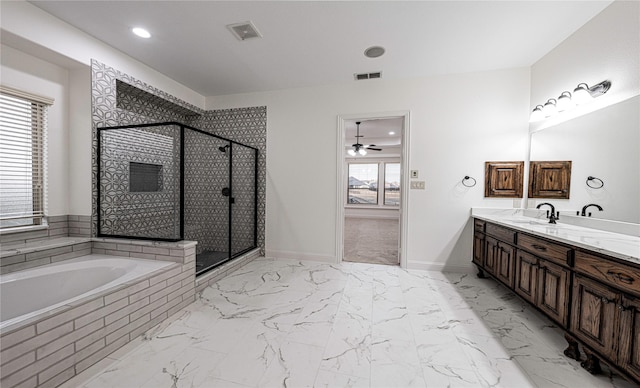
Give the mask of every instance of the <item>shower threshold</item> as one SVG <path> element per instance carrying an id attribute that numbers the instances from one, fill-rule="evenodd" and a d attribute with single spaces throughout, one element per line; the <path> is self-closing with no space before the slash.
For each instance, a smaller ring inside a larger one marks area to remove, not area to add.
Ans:
<path id="1" fill-rule="evenodd" d="M 228 260 L 229 256 L 228 252 L 216 251 L 205 251 L 196 255 L 196 275 L 200 273 L 208 270 Z"/>

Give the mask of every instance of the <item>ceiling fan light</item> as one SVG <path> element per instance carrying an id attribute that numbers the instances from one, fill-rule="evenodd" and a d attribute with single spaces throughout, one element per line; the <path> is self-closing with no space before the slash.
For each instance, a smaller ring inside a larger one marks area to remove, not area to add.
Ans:
<path id="1" fill-rule="evenodd" d="M 351 156 L 356 156 L 356 152 L 352 149 L 350 149 L 346 152 Z"/>
<path id="2" fill-rule="evenodd" d="M 360 148 L 358 151 L 358 152 L 361 156 L 365 156 L 367 153 L 367 152 L 364 148 Z"/>

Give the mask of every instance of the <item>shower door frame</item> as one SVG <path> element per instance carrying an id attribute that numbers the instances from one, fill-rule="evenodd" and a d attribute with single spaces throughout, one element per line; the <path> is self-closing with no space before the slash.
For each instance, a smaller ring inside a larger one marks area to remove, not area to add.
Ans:
<path id="1" fill-rule="evenodd" d="M 257 248 L 258 226 L 258 166 L 259 150 L 254 147 L 216 135 L 182 123 L 172 121 L 144 124 L 137 124 L 102 127 L 97 127 L 97 152 L 96 156 L 97 168 L 97 193 L 96 204 L 97 226 L 96 237 L 131 239 L 153 241 L 175 242 L 184 240 L 185 197 L 184 192 L 184 159 L 185 151 L 184 147 L 185 129 L 191 130 L 229 143 L 229 168 L 228 172 L 230 193 L 228 201 L 228 258 L 215 266 L 220 265 L 253 249 Z M 101 230 L 101 187 L 100 183 L 101 177 L 101 132 L 111 130 L 157 127 L 161 126 L 178 126 L 180 131 L 180 167 L 179 189 L 180 193 L 179 206 L 179 238 L 163 238 L 105 234 Z M 236 253 L 232 252 L 233 228 L 233 174 L 233 144 L 254 150 L 254 161 L 253 232 L 253 245 Z"/>

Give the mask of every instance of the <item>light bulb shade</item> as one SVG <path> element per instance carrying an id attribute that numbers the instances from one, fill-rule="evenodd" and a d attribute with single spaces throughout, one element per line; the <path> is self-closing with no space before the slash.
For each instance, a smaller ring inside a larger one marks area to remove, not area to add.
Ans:
<path id="1" fill-rule="evenodd" d="M 581 83 L 577 85 L 578 86 L 574 89 L 573 96 L 573 100 L 575 104 L 581 104 L 589 101 L 593 98 L 592 97 L 588 89 L 589 89 L 588 85 L 585 83 Z"/>
<path id="2" fill-rule="evenodd" d="M 351 156 L 356 156 L 356 152 L 352 149 L 350 149 L 346 152 Z"/>
<path id="3" fill-rule="evenodd" d="M 554 99 L 549 99 L 544 105 L 542 111 L 545 117 L 549 117 L 554 115 L 557 114 L 558 110 L 556 106 L 556 100 Z"/>
<path id="4" fill-rule="evenodd" d="M 367 153 L 365 149 L 364 148 L 360 148 L 358 152 L 361 156 L 365 156 Z"/>
<path id="5" fill-rule="evenodd" d="M 536 122 L 544 119 L 545 117 L 542 111 L 543 107 L 542 105 L 537 105 L 533 110 L 530 117 L 530 122 Z"/>
<path id="6" fill-rule="evenodd" d="M 567 91 L 565 91 L 558 97 L 557 104 L 557 108 L 559 112 L 565 111 L 571 109 L 575 107 L 575 103 L 573 101 L 571 97 L 571 93 Z"/>

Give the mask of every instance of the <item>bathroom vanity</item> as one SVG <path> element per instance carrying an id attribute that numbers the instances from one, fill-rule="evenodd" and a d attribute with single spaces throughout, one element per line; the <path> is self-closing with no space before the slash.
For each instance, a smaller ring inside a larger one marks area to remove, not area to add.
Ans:
<path id="1" fill-rule="evenodd" d="M 582 366 L 592 373 L 600 373 L 600 360 L 640 385 L 640 237 L 565 224 L 551 225 L 545 218 L 525 217 L 520 213 L 512 211 L 495 214 L 473 214 L 474 229 L 473 252 L 473 262 L 479 270 L 478 277 L 492 276 L 563 328 L 569 346 L 564 352 L 566 356 L 582 361 Z M 579 349 L 581 344 L 586 357 L 582 357 Z"/>

